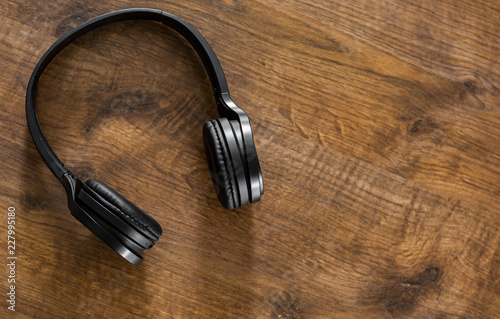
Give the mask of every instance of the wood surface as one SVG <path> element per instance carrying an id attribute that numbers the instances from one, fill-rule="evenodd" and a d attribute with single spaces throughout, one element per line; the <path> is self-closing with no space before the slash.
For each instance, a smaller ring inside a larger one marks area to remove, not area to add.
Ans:
<path id="1" fill-rule="evenodd" d="M 494 0 L 432 1 L 255 0 L 138 1 L 8 0 L 0 2 L 0 87 L 1 235 L 3 265 L 7 262 L 7 206 L 16 207 L 17 274 L 15 315 L 6 308 L 8 266 L 0 266 L 0 318 L 473 318 L 500 318 L 500 2 Z M 207 76 L 192 48 L 177 34 L 157 23 L 140 21 L 119 23 L 91 32 L 68 47 L 51 63 L 41 80 L 37 99 L 39 116 L 46 137 L 60 158 L 80 179 L 99 178 L 156 218 L 165 232 L 138 267 L 128 264 L 70 215 L 63 189 L 39 157 L 27 129 L 24 107 L 26 86 L 33 67 L 48 47 L 70 28 L 102 13 L 128 7 L 153 7 L 176 14 L 198 28 L 215 50 L 224 69 L 233 100 L 250 115 L 266 188 L 261 201 L 229 212 L 218 204 L 208 173 L 201 134 L 203 122 L 218 117 Z"/>

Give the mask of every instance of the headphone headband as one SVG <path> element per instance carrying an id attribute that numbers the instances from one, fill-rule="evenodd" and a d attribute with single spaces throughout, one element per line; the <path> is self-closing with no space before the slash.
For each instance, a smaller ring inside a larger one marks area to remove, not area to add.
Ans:
<path id="1" fill-rule="evenodd" d="M 98 16 L 76 27 L 65 34 L 48 49 L 37 64 L 28 83 L 26 101 L 26 111 L 29 130 L 36 146 L 43 159 L 53 173 L 60 181 L 69 171 L 54 153 L 44 136 L 40 126 L 36 110 L 36 96 L 38 81 L 48 64 L 68 45 L 81 36 L 99 27 L 126 20 L 150 20 L 157 21 L 175 30 L 191 44 L 201 58 L 209 77 L 220 113 L 230 109 L 243 116 L 244 111 L 238 110 L 229 98 L 228 87 L 222 68 L 214 52 L 208 43 L 198 31 L 188 23 L 175 15 L 159 10 L 143 8 L 134 8 L 115 11 Z"/>
<path id="2" fill-rule="evenodd" d="M 65 188 L 68 199 L 68 206 L 72 215 L 124 258 L 135 265 L 142 261 L 141 255 L 144 249 L 150 249 L 162 234 L 162 228 L 154 219 L 102 181 L 90 179 L 84 183 L 69 172 L 50 147 L 42 132 L 35 107 L 38 82 L 43 72 L 51 61 L 68 45 L 81 36 L 99 27 L 126 20 L 151 20 L 159 22 L 173 29 L 190 42 L 202 60 L 212 85 L 220 118 L 206 122 L 203 127 L 203 139 L 209 168 L 218 199 L 224 208 L 231 209 L 259 201 L 263 191 L 263 181 L 248 115 L 231 100 L 223 71 L 215 53 L 207 42 L 195 28 L 180 18 L 160 10 L 142 9 L 127 9 L 104 14 L 88 21 L 67 32 L 48 49 L 37 64 L 28 83 L 26 101 L 26 114 L 29 129 L 35 144 L 44 161 Z"/>

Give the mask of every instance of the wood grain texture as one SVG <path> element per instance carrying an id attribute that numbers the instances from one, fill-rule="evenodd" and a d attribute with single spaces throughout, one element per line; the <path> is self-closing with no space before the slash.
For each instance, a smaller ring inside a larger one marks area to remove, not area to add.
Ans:
<path id="1" fill-rule="evenodd" d="M 237 0 L 177 1 L 35 1 L 12 0 L 0 3 L 0 62 L 2 66 L 0 124 L 1 195 L 0 236 L 6 238 L 7 206 L 17 207 L 17 318 L 498 318 L 500 311 L 500 10 L 499 1 L 364 1 L 241 1 Z M 154 7 L 181 16 L 199 29 L 217 53 L 226 74 L 233 100 L 250 115 L 266 187 L 261 202 L 231 211 L 224 210 L 217 201 L 209 177 L 201 135 L 203 122 L 217 117 L 207 76 L 192 48 L 176 33 L 152 22 L 123 22 L 91 32 L 64 50 L 47 69 L 39 86 L 38 112 L 46 137 L 65 164 L 81 179 L 100 178 L 157 219 L 165 233 L 138 268 L 128 264 L 80 224 L 69 213 L 63 189 L 42 162 L 32 142 L 25 122 L 24 99 L 28 77 L 42 53 L 64 32 L 96 15 L 125 7 Z M 7 267 L 1 266 L 2 295 L 7 292 Z M 0 318 L 11 318 L 5 302 L 0 301 Z"/>

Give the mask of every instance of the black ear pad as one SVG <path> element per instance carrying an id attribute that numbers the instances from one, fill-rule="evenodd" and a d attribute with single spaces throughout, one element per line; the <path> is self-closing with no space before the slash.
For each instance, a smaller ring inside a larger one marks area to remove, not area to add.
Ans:
<path id="1" fill-rule="evenodd" d="M 142 210 L 104 183 L 95 179 L 89 179 L 85 184 L 101 197 L 99 199 L 105 207 L 112 211 L 119 217 L 126 222 L 142 232 L 142 233 L 156 242 L 162 234 L 162 228 L 154 219 Z"/>
<path id="2" fill-rule="evenodd" d="M 237 184 L 234 171 L 229 155 L 222 129 L 217 120 L 212 120 L 205 123 L 203 129 L 203 135 L 205 150 L 213 184 L 219 201 L 224 208 L 231 209 L 240 206 L 239 199 L 237 195 Z"/>
<path id="3" fill-rule="evenodd" d="M 248 202 L 248 192 L 246 179 L 244 171 L 242 158 L 238 146 L 235 135 L 227 119 L 221 118 L 222 119 L 212 120 L 205 123 L 203 129 L 203 135 L 206 155 L 214 187 L 219 201 L 224 208 L 231 209 L 244 205 Z"/>

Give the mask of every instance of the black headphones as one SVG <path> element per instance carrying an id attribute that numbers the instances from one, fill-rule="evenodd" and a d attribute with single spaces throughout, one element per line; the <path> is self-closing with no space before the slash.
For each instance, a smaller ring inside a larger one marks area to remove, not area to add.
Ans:
<path id="1" fill-rule="evenodd" d="M 36 95 L 39 78 L 47 66 L 59 52 L 76 39 L 90 31 L 105 25 L 126 20 L 154 20 L 172 28 L 189 41 L 202 60 L 212 85 L 220 118 L 206 122 L 203 127 L 204 145 L 214 187 L 218 198 L 223 207 L 230 209 L 259 201 L 263 191 L 263 180 L 248 116 L 244 111 L 237 107 L 230 97 L 226 80 L 220 64 L 212 48 L 195 28 L 177 16 L 156 9 L 139 8 L 121 10 L 101 15 L 76 27 L 64 35 L 47 50 L 34 69 L 27 88 L 26 101 L 26 113 L 29 130 L 38 151 L 49 168 L 65 188 L 68 200 L 68 206 L 72 214 L 76 218 L 113 249 L 131 263 L 137 265 L 142 261 L 141 255 L 144 249 L 150 249 L 162 234 L 162 228 L 153 218 L 101 181 L 93 179 L 88 180 L 84 183 L 74 176 L 55 154 L 49 145 L 42 132 L 35 108 Z"/>

